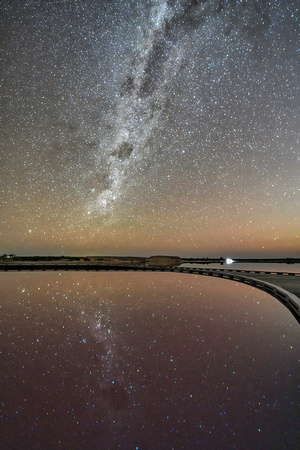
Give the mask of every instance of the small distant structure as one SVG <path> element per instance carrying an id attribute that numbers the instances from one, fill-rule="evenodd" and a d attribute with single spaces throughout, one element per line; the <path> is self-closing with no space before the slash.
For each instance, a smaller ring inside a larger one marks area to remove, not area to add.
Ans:
<path id="1" fill-rule="evenodd" d="M 17 256 L 14 254 L 4 254 L 3 253 L 2 258 L 9 259 L 13 259 Z"/>
<path id="2" fill-rule="evenodd" d="M 231 264 L 235 261 L 231 258 L 226 258 L 226 262 L 227 266 L 229 264 Z"/>

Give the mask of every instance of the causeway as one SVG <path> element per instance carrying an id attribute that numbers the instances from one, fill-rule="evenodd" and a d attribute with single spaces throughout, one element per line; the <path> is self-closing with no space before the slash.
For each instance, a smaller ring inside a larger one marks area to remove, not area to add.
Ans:
<path id="1" fill-rule="evenodd" d="M 14 262 L 0 262 L 0 271 L 56 271 L 144 271 L 184 273 L 189 274 L 209 276 L 222 278 L 246 284 L 264 291 L 271 295 L 281 302 L 288 309 L 300 324 L 300 273 L 262 271 L 240 270 L 201 268 L 186 267 L 182 266 L 144 265 L 123 265 L 117 264 L 115 265 L 86 262 L 58 262 Z"/>

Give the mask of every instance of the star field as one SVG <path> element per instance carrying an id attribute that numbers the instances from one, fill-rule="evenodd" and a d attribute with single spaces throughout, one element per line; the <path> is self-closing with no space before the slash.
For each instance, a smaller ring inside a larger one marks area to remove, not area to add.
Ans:
<path id="1" fill-rule="evenodd" d="M 219 255 L 227 252 L 236 255 L 295 256 L 299 251 L 299 36 L 298 29 L 299 9 L 296 1 L 276 0 L 261 3 L 254 0 L 168 1 L 64 1 L 40 2 L 5 1 L 3 8 L 2 45 L 3 65 L 1 155 L 1 245 L 3 253 L 34 254 L 143 254 L 164 253 L 186 255 Z"/>

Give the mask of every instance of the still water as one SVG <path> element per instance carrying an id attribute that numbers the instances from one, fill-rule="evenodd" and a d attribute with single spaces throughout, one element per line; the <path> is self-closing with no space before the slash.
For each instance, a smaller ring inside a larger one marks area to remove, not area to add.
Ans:
<path id="1" fill-rule="evenodd" d="M 299 442 L 299 378 L 300 326 L 288 310 L 275 299 L 261 291 L 230 281 L 200 276 L 164 273 L 49 273 L 2 273 L 0 293 L 1 307 L 1 383 L 2 387 L 1 426 L 1 448 L 140 449 L 286 448 L 297 449 Z"/>

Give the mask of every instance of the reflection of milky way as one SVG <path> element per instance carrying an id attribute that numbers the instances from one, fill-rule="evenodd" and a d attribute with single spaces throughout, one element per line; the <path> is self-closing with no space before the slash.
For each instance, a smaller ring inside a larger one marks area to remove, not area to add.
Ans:
<path id="1" fill-rule="evenodd" d="M 2 273 L 0 288 L 2 328 L 1 361 L 1 412 L 3 425 L 0 430 L 2 449 L 43 448 L 139 449 L 249 448 L 250 441 L 253 448 L 280 448 L 297 449 L 298 440 L 298 412 L 295 400 L 299 397 L 298 374 L 300 343 L 299 324 L 282 304 L 262 291 L 231 281 L 183 274 L 149 273 L 28 273 Z"/>
<path id="2" fill-rule="evenodd" d="M 82 337 L 81 342 L 85 344 L 88 343 L 88 340 L 92 340 L 95 344 L 95 351 L 94 358 L 96 359 L 102 374 L 100 382 L 103 389 L 104 388 L 113 384 L 117 383 L 118 379 L 116 372 L 118 369 L 118 356 L 116 352 L 116 337 L 113 332 L 110 316 L 110 310 L 108 306 L 106 309 L 101 301 L 96 311 L 94 309 L 89 312 L 86 309 L 81 311 L 81 322 L 83 323 L 87 333 L 86 337 Z"/>

